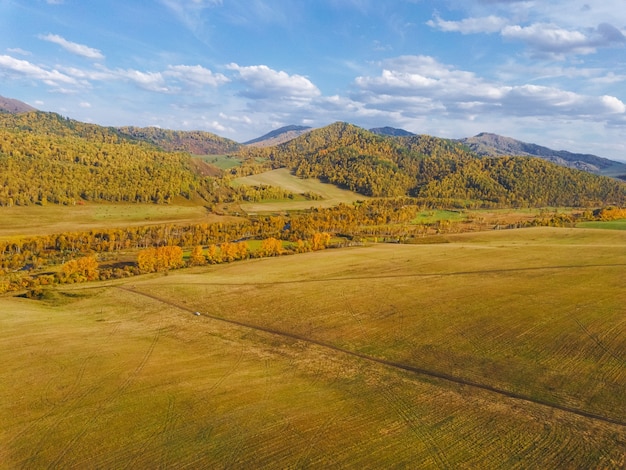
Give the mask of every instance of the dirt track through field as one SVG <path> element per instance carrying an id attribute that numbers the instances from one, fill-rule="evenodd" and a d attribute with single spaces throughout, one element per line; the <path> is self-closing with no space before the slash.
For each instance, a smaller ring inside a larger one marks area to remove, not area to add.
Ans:
<path id="1" fill-rule="evenodd" d="M 626 420 L 622 420 L 589 412 L 584 410 L 566 406 L 498 388 L 490 385 L 469 380 L 443 372 L 425 369 L 411 365 L 392 361 L 338 347 L 329 343 L 292 333 L 278 330 L 235 320 L 212 315 L 207 313 L 202 313 L 201 317 L 233 325 L 312 344 L 334 351 L 393 368 L 441 380 L 490 392 L 511 399 L 519 400 L 572 414 L 586 418 L 616 425 L 626 427 Z M 195 310 L 167 299 L 161 298 L 155 295 L 122 286 L 115 286 L 119 289 L 149 298 L 174 307 L 185 312 L 194 313 Z"/>

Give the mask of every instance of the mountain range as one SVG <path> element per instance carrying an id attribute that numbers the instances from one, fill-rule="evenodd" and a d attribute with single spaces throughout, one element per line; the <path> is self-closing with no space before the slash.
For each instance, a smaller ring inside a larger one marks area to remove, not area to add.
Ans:
<path id="1" fill-rule="evenodd" d="M 117 132 L 132 139 L 147 141 L 160 147 L 167 151 L 183 151 L 195 155 L 227 154 L 236 152 L 244 146 L 261 147 L 269 147 L 282 144 L 309 132 L 314 129 L 306 126 L 290 125 L 279 128 L 257 138 L 241 143 L 208 132 L 198 131 L 179 131 L 148 127 L 142 128 L 131 126 L 114 128 Z M 540 158 L 562 166 L 601 175 L 615 177 L 626 180 L 626 164 L 599 156 L 552 149 L 538 145 L 491 133 L 484 132 L 475 136 L 459 139 L 448 139 L 462 145 L 474 154 L 481 157 L 520 156 Z M 0 96 L 0 112 L 17 114 L 36 111 L 36 109 L 21 101 Z M 400 138 L 416 136 L 413 132 L 387 126 L 368 129 L 371 133 L 387 137 Z"/>

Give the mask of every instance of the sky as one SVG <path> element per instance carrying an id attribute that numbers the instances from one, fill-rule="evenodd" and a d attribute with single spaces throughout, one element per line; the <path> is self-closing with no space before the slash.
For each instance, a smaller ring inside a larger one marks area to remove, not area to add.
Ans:
<path id="1" fill-rule="evenodd" d="M 78 120 L 108 126 L 152 126 L 180 130 L 205 130 L 243 143 L 285 125 L 325 126 L 338 120 L 367 128 L 388 126 L 450 139 L 490 132 L 554 148 L 626 161 L 626 0 L 611 0 L 117 0 L 0 0 L 0 95 Z"/>

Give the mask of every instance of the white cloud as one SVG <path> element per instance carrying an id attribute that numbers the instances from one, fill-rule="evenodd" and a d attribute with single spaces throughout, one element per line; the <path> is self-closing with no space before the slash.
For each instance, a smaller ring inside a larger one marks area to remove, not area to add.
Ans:
<path id="1" fill-rule="evenodd" d="M 239 78 L 248 88 L 241 94 L 248 98 L 254 99 L 267 100 L 271 99 L 305 103 L 321 94 L 318 88 L 307 78 L 301 75 L 290 75 L 283 71 L 277 71 L 272 69 L 265 65 L 245 66 L 240 66 L 232 62 L 226 67 L 239 73 Z"/>
<path id="2" fill-rule="evenodd" d="M 118 69 L 114 73 L 119 77 L 128 80 L 143 89 L 150 91 L 162 93 L 168 93 L 172 91 L 166 84 L 162 74 L 159 72 L 143 72 L 131 69 L 125 70 Z"/>
<path id="3" fill-rule="evenodd" d="M 607 121 L 615 119 L 615 115 L 626 113 L 626 106 L 618 97 L 587 95 L 552 87 L 529 84 L 511 85 L 487 81 L 473 73 L 456 69 L 438 62 L 430 56 L 404 56 L 383 62 L 380 76 L 362 76 L 355 79 L 357 91 L 352 98 L 371 108 L 389 111 L 398 109 L 405 117 L 435 114 L 464 116 L 469 120 L 477 113 L 489 113 L 493 116 L 516 116 L 557 117 L 568 119 Z"/>
<path id="4" fill-rule="evenodd" d="M 598 47 L 607 47 L 613 44 L 625 41 L 621 33 L 608 24 L 600 25 L 595 31 L 586 34 L 579 31 L 563 29 L 554 24 L 536 23 L 526 27 L 515 25 L 505 27 L 502 31 L 502 36 L 507 39 L 511 39 L 523 41 L 538 52 L 561 55 L 568 53 L 584 55 L 596 52 Z"/>
<path id="5" fill-rule="evenodd" d="M 166 76 L 172 77 L 197 86 L 202 86 L 206 85 L 216 87 L 230 81 L 230 79 L 219 73 L 214 73 L 210 70 L 198 65 L 193 66 L 183 65 L 170 65 L 163 74 Z"/>
<path id="6" fill-rule="evenodd" d="M 506 19 L 498 16 L 490 15 L 491 16 L 476 18 L 468 18 L 458 21 L 446 21 L 437 16 L 433 20 L 429 20 L 426 24 L 432 27 L 445 32 L 459 32 L 463 34 L 486 33 L 493 33 L 500 32 L 505 25 L 509 22 Z"/>
<path id="7" fill-rule="evenodd" d="M 58 44 L 66 50 L 71 53 L 91 59 L 97 60 L 104 59 L 104 55 L 99 50 L 80 44 L 68 41 L 59 35 L 50 34 L 38 36 L 41 39 L 50 42 Z"/>
<path id="8" fill-rule="evenodd" d="M 72 77 L 53 69 L 49 70 L 24 60 L 14 58 L 7 55 L 0 55 L 0 70 L 8 74 L 17 75 L 42 82 L 50 86 L 71 85 L 76 85 L 79 83 Z"/>
<path id="9" fill-rule="evenodd" d="M 32 54 L 31 52 L 24 50 L 20 48 L 7 48 L 7 51 L 14 54 L 17 54 L 25 56 L 31 56 Z"/>

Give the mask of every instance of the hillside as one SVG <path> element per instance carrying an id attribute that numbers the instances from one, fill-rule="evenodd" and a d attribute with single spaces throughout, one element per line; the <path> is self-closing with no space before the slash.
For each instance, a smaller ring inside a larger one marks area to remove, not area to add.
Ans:
<path id="1" fill-rule="evenodd" d="M 117 128 L 119 132 L 132 138 L 152 143 L 162 149 L 171 152 L 181 151 L 196 155 L 218 155 L 236 152 L 241 145 L 236 142 L 216 135 L 208 132 L 200 131 L 177 131 L 152 127 L 141 128 L 130 126 Z"/>
<path id="2" fill-rule="evenodd" d="M 228 171 L 243 176 L 278 168 L 287 168 L 300 178 L 315 178 L 370 197 L 413 196 L 432 206 L 487 207 L 559 205 L 572 206 L 622 205 L 626 203 L 626 184 L 616 180 L 559 166 L 542 159 L 525 157 L 479 157 L 460 142 L 425 135 L 395 136 L 380 135 L 351 124 L 339 122 L 318 129 L 285 131 L 305 133 L 279 145 L 267 147 L 245 146 L 206 132 L 185 132 L 148 128 L 115 128 L 83 123 L 52 113 L 31 112 L 19 114 L 0 113 L 0 170 L 5 178 L 0 191 L 0 205 L 18 205 L 54 203 L 69 204 L 81 200 L 104 201 L 167 202 L 178 196 L 189 198 L 197 196 L 211 200 L 217 189 L 224 196 L 229 184 L 218 182 L 222 172 L 209 162 L 190 158 L 189 153 L 230 153 L 247 164 Z M 174 153 L 174 148 L 188 153 Z"/>
<path id="3" fill-rule="evenodd" d="M 595 173 L 616 176 L 620 174 L 626 175 L 626 164 L 589 154 L 574 153 L 563 150 L 555 150 L 535 144 L 523 142 L 515 139 L 490 133 L 481 133 L 473 137 L 459 139 L 459 142 L 466 146 L 474 152 L 482 156 L 530 156 L 544 159 L 559 165 Z"/>
<path id="4" fill-rule="evenodd" d="M 453 205 L 463 207 L 497 206 L 580 205 L 623 204 L 626 200 L 626 184 L 612 179 L 562 167 L 541 159 L 524 157 L 491 157 L 479 158 L 458 142 L 427 136 L 394 137 L 382 136 L 350 124 L 339 122 L 311 132 L 269 150 L 259 149 L 256 157 L 268 158 L 274 168 L 283 167 L 289 168 L 300 178 L 314 177 L 369 196 L 378 197 L 412 196 L 420 198 L 434 205 Z M 247 157 L 255 157 L 253 150 L 249 149 Z"/>
<path id="5" fill-rule="evenodd" d="M 36 111 L 36 109 L 29 105 L 21 101 L 14 99 L 4 97 L 0 95 L 0 113 L 5 113 L 16 114 L 29 112 Z"/>
<path id="6" fill-rule="evenodd" d="M 305 126 L 289 125 L 272 131 L 262 136 L 246 142 L 243 144 L 245 145 L 261 147 L 275 146 L 289 141 L 311 130 L 313 128 Z"/>
<path id="7" fill-rule="evenodd" d="M 0 189 L 0 206 L 40 204 L 74 204 L 81 201 L 136 202 L 167 203 L 177 196 L 188 198 L 199 196 L 209 198 L 215 186 L 196 172 L 188 155 L 163 151 L 150 144 L 138 141 L 113 129 L 70 120 L 53 113 L 34 112 L 16 115 L 0 114 L 0 173 L 3 179 Z"/>

